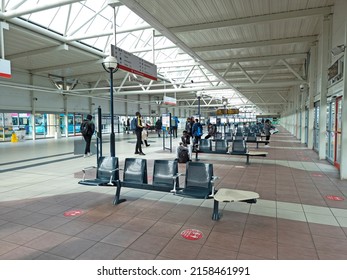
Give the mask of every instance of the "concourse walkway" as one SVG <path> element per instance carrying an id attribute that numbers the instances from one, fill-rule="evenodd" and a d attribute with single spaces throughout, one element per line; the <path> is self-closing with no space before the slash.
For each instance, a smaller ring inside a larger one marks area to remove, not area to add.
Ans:
<path id="1" fill-rule="evenodd" d="M 254 191 L 260 193 L 260 198 L 256 204 L 236 203 L 220 203 L 222 218 L 218 221 L 211 220 L 213 199 L 205 200 L 189 199 L 165 193 L 123 188 L 120 196 L 128 200 L 120 205 L 112 205 L 115 189 L 111 187 L 88 187 L 77 184 L 82 175 L 82 168 L 96 164 L 95 155 L 87 158 L 74 154 L 74 142 L 82 137 L 19 142 L 15 143 L 0 143 L 0 260 L 39 259 L 43 260 L 78 259 L 172 259 L 176 260 L 189 259 L 247 259 L 280 259 L 307 260 L 326 259 L 347 259 L 347 181 L 341 181 L 337 170 L 325 160 L 319 160 L 317 153 L 308 149 L 280 126 L 280 132 L 271 137 L 270 149 L 259 144 L 259 151 L 268 151 L 268 156 L 264 158 L 250 158 L 250 165 L 245 165 L 245 157 L 226 155 L 199 154 L 199 161 L 213 163 L 215 175 L 220 177 L 216 184 L 217 189 L 221 187 Z M 143 148 L 148 164 L 148 175 L 151 182 L 153 159 L 173 159 L 176 154 L 162 149 L 162 140 L 154 133 L 149 135 L 149 147 Z M 119 134 L 116 138 L 116 151 L 122 169 L 126 157 L 135 157 L 135 135 Z M 200 239 L 196 240 L 185 239 L 180 233 L 190 229 L 198 230 Z M 108 143 L 104 143 L 103 150 L 106 156 L 109 150 Z M 186 164 L 180 164 L 180 171 L 184 172 Z M 178 144 L 179 139 L 173 139 L 174 147 Z M 255 149 L 255 145 L 249 144 L 250 149 Z"/>

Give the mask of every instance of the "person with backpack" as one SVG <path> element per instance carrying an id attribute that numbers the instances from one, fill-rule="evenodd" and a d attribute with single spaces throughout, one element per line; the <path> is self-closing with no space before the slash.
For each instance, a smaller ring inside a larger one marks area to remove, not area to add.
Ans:
<path id="1" fill-rule="evenodd" d="M 85 120 L 82 122 L 81 127 L 81 132 L 83 137 L 85 141 L 85 148 L 84 157 L 91 156 L 90 148 L 92 136 L 94 133 L 95 129 L 95 125 L 93 121 L 92 120 L 92 115 L 88 114 Z"/>
<path id="2" fill-rule="evenodd" d="M 181 137 L 181 141 L 179 144 L 179 145 L 176 150 L 176 159 L 177 159 L 179 163 L 185 163 L 190 160 L 192 159 L 192 146 L 190 140 L 190 136 L 186 130 L 185 131 L 184 129 L 183 134 Z"/>
<path id="3" fill-rule="evenodd" d="M 192 134 L 194 138 L 194 146 L 198 145 L 202 135 L 203 135 L 203 129 L 201 123 L 200 124 L 199 119 L 196 119 L 195 122 L 192 127 Z"/>
<path id="4" fill-rule="evenodd" d="M 136 112 L 136 116 L 132 121 L 133 124 L 135 122 L 135 131 L 137 142 L 136 140 L 135 154 L 144 155 L 145 155 L 142 150 L 141 144 L 142 142 L 142 134 L 143 128 L 141 116 L 140 112 Z M 135 118 L 135 121 L 134 120 Z"/>

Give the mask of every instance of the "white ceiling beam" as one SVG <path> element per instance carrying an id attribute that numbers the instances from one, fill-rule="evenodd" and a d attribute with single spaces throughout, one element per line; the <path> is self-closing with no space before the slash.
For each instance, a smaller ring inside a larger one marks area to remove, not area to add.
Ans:
<path id="1" fill-rule="evenodd" d="M 226 80 L 198 55 L 180 39 L 172 32 L 166 27 L 162 24 L 136 1 L 134 0 L 122 0 L 123 5 L 124 4 L 131 10 L 138 15 L 144 20 L 149 23 L 152 27 L 168 38 L 172 42 L 197 61 L 209 71 L 217 77 L 221 79 L 222 82 L 231 88 L 236 89 Z"/>
<path id="2" fill-rule="evenodd" d="M 269 88 L 290 87 L 299 85 L 303 82 L 301 81 L 296 80 L 288 81 L 280 81 L 275 80 L 271 81 L 267 81 L 266 83 L 255 84 L 247 83 L 234 83 L 233 86 L 239 89 L 248 88 Z"/>
<path id="3" fill-rule="evenodd" d="M 66 40 L 67 42 L 72 41 L 76 41 L 88 39 L 92 38 L 96 38 L 100 37 L 109 36 L 113 35 L 113 31 L 105 31 L 103 32 L 93 33 L 77 36 L 66 36 Z M 139 25 L 141 26 L 136 26 L 132 28 L 117 28 L 117 32 L 116 33 L 117 35 L 120 34 L 132 32 L 139 31 L 152 28 L 151 26 L 147 25 Z"/>
<path id="4" fill-rule="evenodd" d="M 296 72 L 289 64 L 290 63 L 287 63 L 285 59 L 281 59 L 280 61 L 295 75 L 298 79 L 302 81 L 304 80 L 299 73 Z"/>
<path id="5" fill-rule="evenodd" d="M 153 94 L 174 93 L 190 93 L 194 94 L 197 91 L 210 91 L 219 90 L 234 89 L 228 86 L 214 86 L 212 87 L 204 87 L 184 88 L 173 88 L 167 89 L 165 88 L 147 91 L 139 90 L 127 91 L 123 91 L 119 93 L 122 94 L 127 95 L 146 94 Z M 76 89 L 72 91 L 76 93 L 86 91 L 85 89 Z M 94 89 L 99 91 L 102 90 L 102 91 L 109 90 L 109 88 L 97 88 L 99 89 Z M 114 87 L 117 88 L 119 87 Z"/>
<path id="6" fill-rule="evenodd" d="M 263 71 L 268 69 L 269 67 L 269 66 L 243 66 L 243 69 L 248 72 L 255 71 Z M 288 68 L 283 65 L 279 64 L 276 64 L 270 69 L 275 70 L 285 70 Z M 229 74 L 236 72 L 240 72 L 240 70 L 236 68 L 233 68 L 228 71 Z M 302 64 L 292 64 L 291 66 L 293 69 L 302 67 Z M 219 72 L 223 72 L 224 74 L 225 69 L 216 67 L 215 70 Z M 271 62 L 270 67 L 273 64 Z"/>
<path id="7" fill-rule="evenodd" d="M 272 64 L 270 66 L 257 81 L 257 83 L 260 83 L 266 76 L 274 67 L 278 61 L 279 60 L 274 60 Z"/>
<path id="8" fill-rule="evenodd" d="M 329 5 L 328 7 L 326 7 L 307 9 L 293 11 L 287 12 L 275 13 L 267 15 L 263 15 L 251 17 L 240 18 L 229 20 L 220 21 L 207 23 L 201 23 L 190 25 L 181 26 L 173 27 L 169 28 L 169 31 L 175 33 L 195 31 L 219 28 L 236 26 L 253 24 L 257 24 L 263 22 L 267 22 L 281 20 L 298 18 L 310 16 L 326 15 L 332 13 L 332 9 Z"/>
<path id="9" fill-rule="evenodd" d="M 192 72 L 194 70 L 195 66 L 192 66 L 188 73 L 186 75 L 183 81 L 180 85 L 179 88 L 183 88 L 182 87 L 185 83 L 188 78 Z"/>
<path id="10" fill-rule="evenodd" d="M 16 10 L 18 8 L 24 3 L 28 0 L 23 0 L 19 2 L 15 5 L 11 7 L 13 9 L 11 10 Z M 4 0 L 1 2 L 5 2 L 5 0 Z M 8 3 L 10 2 L 9 0 Z M 5 10 L 4 8 L 3 10 Z"/>
<path id="11" fill-rule="evenodd" d="M 44 53 L 55 52 L 69 49 L 68 45 L 64 44 L 61 44 L 63 45 L 49 47 L 41 49 L 38 49 L 21 53 L 14 54 L 12 55 L 8 55 L 7 58 L 8 59 L 12 60 L 31 56 L 40 55 Z"/>
<path id="12" fill-rule="evenodd" d="M 97 64 L 101 65 L 103 61 L 102 59 L 98 60 L 94 60 L 81 62 L 68 64 L 58 65 L 50 66 L 41 68 L 31 69 L 30 72 L 35 73 L 44 72 L 48 71 L 64 69 L 68 68 L 85 66 L 89 66 Z"/>
<path id="13" fill-rule="evenodd" d="M 13 18 L 8 21 L 13 24 L 32 31 L 47 37 L 53 40 L 64 43 L 67 43 L 65 37 L 61 35 L 51 31 L 30 23 L 17 18 Z M 84 52 L 84 53 L 96 55 L 103 58 L 107 56 L 107 54 L 96 49 L 85 45 L 78 42 L 70 42 L 69 45 L 71 45 L 75 47 L 79 50 Z"/>
<path id="14" fill-rule="evenodd" d="M 204 72 L 200 66 L 198 66 L 198 68 L 200 71 L 200 72 L 203 76 L 204 78 L 205 76 L 206 82 L 208 82 L 212 87 L 213 85 L 213 84 L 210 80 L 206 73 Z"/>
<path id="15" fill-rule="evenodd" d="M 80 24 L 80 26 L 78 27 L 73 31 L 69 33 L 69 36 L 71 36 L 75 34 L 77 32 L 83 28 L 90 22 L 94 20 L 101 12 L 107 8 L 108 8 L 107 4 L 106 6 L 104 6 L 97 12 L 93 13 L 91 17 L 87 19 L 86 18 L 83 22 L 79 22 Z"/>
<path id="16" fill-rule="evenodd" d="M 196 52 L 203 52 L 221 50 L 229 49 L 233 49 L 250 48 L 267 46 L 282 45 L 286 44 L 307 43 L 307 42 L 311 43 L 318 40 L 316 35 L 311 35 L 313 36 L 305 36 L 286 38 L 269 40 L 257 41 L 248 42 L 236 43 L 225 44 L 211 45 L 206 46 L 192 47 L 191 49 Z"/>
<path id="17" fill-rule="evenodd" d="M 81 2 L 81 0 L 56 0 L 56 1 L 49 3 L 42 4 L 36 5 L 32 5 L 32 8 L 24 8 L 20 9 L 20 8 L 12 10 L 8 10 L 8 11 L 1 13 L 0 11 L 0 19 L 8 20 L 9 19 L 19 17 L 25 15 L 42 11 L 66 5 L 73 4 L 71 3 Z"/>
<path id="18" fill-rule="evenodd" d="M 254 81 L 242 67 L 237 61 L 235 64 L 236 65 L 237 65 L 241 71 L 252 84 L 256 83 Z"/>
<path id="19" fill-rule="evenodd" d="M 272 60 L 277 59 L 281 59 L 302 58 L 307 58 L 307 53 L 297 53 L 295 54 L 291 54 L 271 55 L 267 56 L 249 57 L 227 58 L 206 60 L 207 63 L 212 64 L 228 63 L 235 62 L 242 62 L 261 61 Z"/>

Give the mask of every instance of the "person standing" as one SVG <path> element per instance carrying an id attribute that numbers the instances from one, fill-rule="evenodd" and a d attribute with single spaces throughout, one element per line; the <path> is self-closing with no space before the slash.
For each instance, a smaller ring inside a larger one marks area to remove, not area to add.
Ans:
<path id="1" fill-rule="evenodd" d="M 172 133 L 174 138 L 177 138 L 178 137 L 177 134 L 179 120 L 177 116 L 174 116 L 173 119 Z"/>
<path id="2" fill-rule="evenodd" d="M 195 149 L 196 147 L 199 143 L 202 135 L 203 135 L 203 129 L 201 123 L 200 124 L 199 119 L 196 119 L 195 122 L 192 127 L 192 132 L 194 139 L 194 145 Z"/>
<path id="3" fill-rule="evenodd" d="M 185 131 L 187 131 L 187 132 L 191 137 L 193 136 L 192 133 L 192 129 L 193 123 L 191 118 L 189 116 L 186 121 L 185 127 Z"/>
<path id="4" fill-rule="evenodd" d="M 269 148 L 267 147 L 271 147 L 269 145 L 270 135 L 271 135 L 270 131 L 272 127 L 271 123 L 269 119 L 268 119 L 264 122 L 264 126 L 263 128 L 266 139 L 265 140 L 267 141 L 264 147 Z"/>
<path id="5" fill-rule="evenodd" d="M 136 140 L 135 154 L 144 155 L 145 155 L 142 150 L 141 144 L 142 142 L 142 134 L 143 128 L 141 116 L 140 112 L 136 112 L 136 126 L 135 131 L 137 142 Z"/>
<path id="6" fill-rule="evenodd" d="M 94 122 L 92 120 L 92 115 L 88 114 L 85 120 L 82 122 L 81 127 L 81 132 L 83 137 L 85 141 L 85 148 L 84 157 L 92 155 L 90 151 L 90 148 L 92 136 L 94 134 L 95 128 Z"/>
<path id="7" fill-rule="evenodd" d="M 130 118 L 127 118 L 126 127 L 127 134 L 129 134 L 130 130 Z"/>
<path id="8" fill-rule="evenodd" d="M 148 131 L 147 127 L 144 127 L 142 131 L 142 141 L 145 145 L 147 147 L 151 145 L 149 144 L 148 143 Z"/>
<path id="9" fill-rule="evenodd" d="M 156 132 L 157 130 L 158 137 L 161 137 L 160 133 L 162 129 L 162 124 L 161 117 L 157 119 L 155 126 Z"/>

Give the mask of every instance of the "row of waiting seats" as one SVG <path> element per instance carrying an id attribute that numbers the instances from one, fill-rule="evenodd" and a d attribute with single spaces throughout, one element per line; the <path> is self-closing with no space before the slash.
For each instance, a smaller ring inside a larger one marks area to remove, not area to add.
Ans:
<path id="1" fill-rule="evenodd" d="M 214 181 L 219 178 L 213 175 L 213 165 L 209 163 L 193 162 L 188 162 L 186 166 L 184 187 L 182 189 L 179 184 L 179 176 L 183 175 L 178 172 L 178 164 L 177 160 L 154 160 L 152 185 L 148 183 L 147 172 L 147 160 L 142 158 L 126 158 L 123 171 L 123 179 L 120 181 L 119 172 L 119 162 L 117 157 L 101 157 L 99 160 L 95 179 L 85 179 L 85 175 L 87 170 L 94 167 L 85 168 L 83 171 L 84 177 L 78 184 L 90 186 L 115 186 L 116 192 L 113 204 L 118 204 L 126 200 L 120 198 L 121 187 L 143 189 L 155 191 L 170 192 L 176 195 L 201 199 L 214 198 L 214 203 L 212 217 L 213 220 L 219 220 L 221 216 L 219 209 L 219 202 L 233 202 L 237 201 L 249 203 L 256 203 L 259 194 L 248 191 L 221 188 L 217 191 L 214 186 Z"/>
<path id="2" fill-rule="evenodd" d="M 249 159 L 252 156 L 257 156 L 266 157 L 268 153 L 266 152 L 250 151 L 247 146 L 247 140 L 238 140 L 230 141 L 219 139 L 214 140 L 206 139 L 201 139 L 199 142 L 199 147 L 196 153 L 196 159 L 198 159 L 198 152 L 207 153 L 226 154 L 233 155 L 246 156 L 246 164 L 250 164 Z"/>
<path id="3" fill-rule="evenodd" d="M 113 186 L 117 188 L 113 203 L 118 204 L 124 201 L 120 197 L 121 188 L 124 187 L 166 192 L 171 192 L 175 194 L 196 198 L 207 198 L 214 195 L 214 183 L 217 178 L 213 174 L 213 168 L 212 164 L 199 162 L 188 162 L 186 166 L 186 173 L 182 174 L 178 172 L 178 160 L 154 160 L 152 183 L 148 183 L 147 168 L 147 160 L 142 158 L 126 158 L 124 163 L 123 176 L 121 181 L 119 174 L 120 170 L 119 165 L 118 157 L 100 157 L 98 167 L 90 167 L 83 169 L 83 179 L 78 183 L 90 186 Z M 86 172 L 91 168 L 96 168 L 96 179 L 86 179 Z M 180 188 L 179 177 L 185 174 L 184 188 Z"/>

